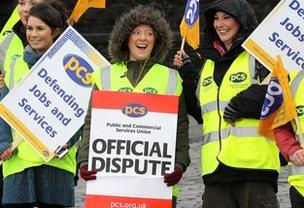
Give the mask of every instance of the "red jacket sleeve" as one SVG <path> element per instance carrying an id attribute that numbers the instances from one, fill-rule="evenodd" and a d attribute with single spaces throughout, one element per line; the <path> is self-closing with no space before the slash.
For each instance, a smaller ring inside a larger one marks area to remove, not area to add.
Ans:
<path id="1" fill-rule="evenodd" d="M 274 138 L 275 136 L 276 143 L 280 150 L 282 154 L 285 158 L 286 160 L 290 161 L 289 158 L 294 152 L 300 149 L 302 149 L 300 145 L 296 139 L 292 128 L 290 124 L 291 123 L 289 123 L 275 129 L 274 134 Z"/>

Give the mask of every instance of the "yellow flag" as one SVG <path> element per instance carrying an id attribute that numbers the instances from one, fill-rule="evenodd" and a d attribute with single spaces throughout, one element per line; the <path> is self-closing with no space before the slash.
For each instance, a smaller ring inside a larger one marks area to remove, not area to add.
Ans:
<path id="1" fill-rule="evenodd" d="M 294 101 L 290 88 L 288 80 L 288 73 L 284 68 L 282 60 L 280 56 L 278 58 L 278 62 L 275 68 L 280 85 L 282 89 L 283 95 L 283 99 L 284 101 L 278 112 L 274 121 L 271 127 L 271 129 L 273 129 L 282 125 L 283 125 L 297 117 Z"/>
<path id="2" fill-rule="evenodd" d="M 84 14 L 87 9 L 92 8 L 105 8 L 106 6 L 106 0 L 78 0 L 74 9 L 70 17 L 70 20 L 77 22 L 82 15 Z"/>
<path id="3" fill-rule="evenodd" d="M 261 116 L 258 128 L 258 133 L 263 136 L 270 138 L 274 138 L 274 133 L 273 129 L 280 126 L 285 124 L 290 121 L 297 117 L 295 106 L 291 92 L 288 80 L 288 72 L 284 68 L 282 60 L 280 56 L 278 56 L 276 64 L 271 73 L 271 77 L 263 105 Z"/>
<path id="4" fill-rule="evenodd" d="M 185 38 L 187 42 L 191 47 L 195 49 L 199 47 L 200 38 L 199 17 L 199 0 L 187 0 L 187 2 L 183 19 L 180 25 L 180 30 L 181 36 Z"/>

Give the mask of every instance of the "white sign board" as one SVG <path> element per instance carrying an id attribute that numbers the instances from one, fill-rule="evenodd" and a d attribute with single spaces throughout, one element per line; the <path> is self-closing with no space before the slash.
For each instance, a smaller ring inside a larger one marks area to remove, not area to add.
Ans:
<path id="1" fill-rule="evenodd" d="M 55 149 L 65 144 L 77 131 L 83 124 L 87 110 L 92 88 L 91 76 L 94 70 L 99 70 L 110 65 L 86 40 L 71 27 L 69 27 L 43 56 L 32 68 L 23 80 L 18 83 L 2 101 L 0 105 L 0 114 L 38 153 L 45 161 L 49 161 L 53 157 Z"/>
<path id="2" fill-rule="evenodd" d="M 89 169 L 97 169 L 97 180 L 87 182 L 86 197 L 86 207 L 103 208 L 120 207 L 118 206 L 130 207 L 171 208 L 172 198 L 172 187 L 168 187 L 164 181 L 163 177 L 165 173 L 171 173 L 174 168 L 177 121 L 178 103 L 178 97 L 152 94 L 115 92 L 103 91 L 94 91 L 93 94 L 89 160 Z"/>
<path id="3" fill-rule="evenodd" d="M 278 54 L 281 56 L 286 70 L 291 71 L 304 69 L 304 0 L 282 0 L 263 21 L 243 44 L 243 47 L 271 71 L 275 65 Z"/>

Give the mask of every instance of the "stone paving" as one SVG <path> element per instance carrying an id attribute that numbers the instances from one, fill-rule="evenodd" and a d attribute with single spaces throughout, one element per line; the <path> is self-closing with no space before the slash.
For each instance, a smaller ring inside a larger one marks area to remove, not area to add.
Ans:
<path id="1" fill-rule="evenodd" d="M 201 198 L 204 187 L 202 181 L 200 174 L 200 151 L 201 143 L 199 139 L 200 126 L 196 125 L 191 118 L 190 123 L 190 129 L 189 131 L 191 140 L 190 141 L 190 147 L 191 145 L 190 154 L 192 163 L 184 175 L 180 183 L 181 193 L 178 202 L 177 208 L 199 208 L 202 206 L 202 202 Z M 281 208 L 290 208 L 289 195 L 289 188 L 286 177 L 287 173 L 286 168 L 283 168 L 280 175 L 279 180 L 279 186 L 278 197 Z M 76 188 L 76 208 L 84 207 L 84 201 L 85 183 L 81 178 L 78 185 Z"/>

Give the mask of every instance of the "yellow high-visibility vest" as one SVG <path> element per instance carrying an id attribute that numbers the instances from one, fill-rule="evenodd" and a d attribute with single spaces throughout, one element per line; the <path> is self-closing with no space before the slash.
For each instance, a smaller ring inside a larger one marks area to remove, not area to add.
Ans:
<path id="1" fill-rule="evenodd" d="M 303 94 L 304 86 L 304 71 L 300 71 L 291 73 L 290 75 L 291 81 L 291 89 L 294 100 L 296 106 L 297 114 L 299 121 L 302 130 L 304 130 L 304 98 Z M 292 163 L 289 163 L 289 171 L 288 182 L 291 186 L 295 187 L 300 194 L 304 197 L 304 166 L 297 166 Z M 292 122 L 292 126 L 295 133 L 296 137 L 298 137 L 301 132 L 299 132 L 299 128 L 297 128 L 294 122 Z"/>
<path id="2" fill-rule="evenodd" d="M 226 73 L 219 88 L 213 79 L 215 64 L 212 60 L 207 60 L 203 68 L 201 75 L 197 92 L 201 108 L 202 116 L 204 121 L 202 127 L 203 142 L 201 155 L 202 175 L 210 174 L 214 172 L 219 165 L 219 161 L 229 167 L 252 169 L 272 170 L 279 171 L 280 167 L 279 152 L 276 146 L 275 141 L 259 136 L 257 132 L 258 120 L 245 118 L 235 123 L 234 127 L 228 122 L 224 121 L 223 116 L 224 109 L 236 94 L 248 88 L 255 80 L 253 79 L 255 71 L 255 60 L 245 50 L 235 59 Z"/>

